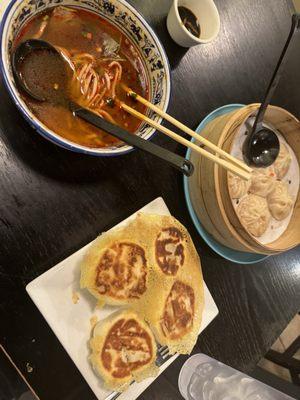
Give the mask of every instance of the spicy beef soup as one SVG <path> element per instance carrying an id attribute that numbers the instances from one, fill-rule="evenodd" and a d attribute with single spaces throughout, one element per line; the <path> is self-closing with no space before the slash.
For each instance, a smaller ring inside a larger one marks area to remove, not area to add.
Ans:
<path id="1" fill-rule="evenodd" d="M 53 45 L 62 53 L 72 72 L 72 78 L 68 89 L 79 104 L 89 109 L 105 119 L 124 128 L 132 133 L 138 130 L 141 122 L 118 106 L 118 101 L 125 102 L 130 106 L 142 113 L 146 113 L 146 107 L 127 96 L 122 84 L 128 86 L 135 92 L 148 99 L 149 95 L 147 74 L 137 49 L 120 30 L 104 19 L 89 11 L 67 7 L 58 6 L 45 13 L 38 14 L 25 25 L 16 38 L 13 49 L 23 41 L 29 39 L 39 39 L 47 41 Z M 56 133 L 65 138 L 80 145 L 95 148 L 110 146 L 119 143 L 117 139 L 75 116 L 63 102 L 48 100 L 44 102 L 37 102 L 22 92 L 23 99 L 39 120 Z M 30 84 L 34 85 L 36 80 L 47 80 L 47 85 L 54 94 L 61 90 L 59 77 L 51 63 L 42 59 L 44 54 L 38 52 L 33 56 L 27 58 L 23 67 Z"/>

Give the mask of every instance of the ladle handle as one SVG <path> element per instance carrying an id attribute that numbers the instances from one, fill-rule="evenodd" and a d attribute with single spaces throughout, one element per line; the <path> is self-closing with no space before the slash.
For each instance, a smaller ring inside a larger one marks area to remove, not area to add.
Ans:
<path id="1" fill-rule="evenodd" d="M 291 50 L 290 44 L 293 38 L 295 33 L 297 32 L 300 27 L 300 14 L 296 13 L 298 14 L 293 14 L 292 19 L 292 23 L 289 35 L 286 42 L 279 59 L 273 74 L 266 93 L 263 102 L 262 102 L 256 117 L 253 127 L 252 134 L 261 129 L 262 127 L 265 112 L 271 100 L 279 82 L 284 67 L 289 53 L 290 48 Z"/>
<path id="2" fill-rule="evenodd" d="M 73 104 L 71 108 L 75 115 L 81 118 L 99 128 L 109 133 L 113 136 L 128 144 L 141 150 L 149 153 L 165 161 L 177 169 L 181 171 L 184 175 L 189 176 L 193 175 L 194 168 L 193 164 L 188 160 L 174 153 L 136 135 L 130 133 L 120 127 L 109 122 L 92 112 L 84 108 L 82 108 Z"/>

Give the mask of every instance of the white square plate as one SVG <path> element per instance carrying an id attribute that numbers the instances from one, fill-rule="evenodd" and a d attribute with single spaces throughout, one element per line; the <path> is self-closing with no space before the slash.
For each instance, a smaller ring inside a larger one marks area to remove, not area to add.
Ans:
<path id="1" fill-rule="evenodd" d="M 28 284 L 26 289 L 31 298 L 42 314 L 89 385 L 99 400 L 109 399 L 111 393 L 102 388 L 101 381 L 94 372 L 88 360 L 89 351 L 87 342 L 90 338 L 91 327 L 90 318 L 96 315 L 98 319 L 102 319 L 115 310 L 109 307 L 100 310 L 95 309 L 96 301 L 86 290 L 80 290 L 79 286 L 80 272 L 80 263 L 91 242 Z M 200 333 L 213 320 L 219 312 L 205 284 L 205 304 Z M 149 378 L 139 383 L 134 383 L 117 399 L 122 400 L 128 399 L 134 400 L 153 382 L 155 378 Z M 138 211 L 150 214 L 170 215 L 169 211 L 162 198 L 158 198 Z M 160 373 L 176 359 L 177 355 L 173 355 L 160 369 Z M 112 229 L 126 224 L 135 217 L 135 213 Z M 72 298 L 75 291 L 79 294 L 79 301 L 75 305 Z"/>

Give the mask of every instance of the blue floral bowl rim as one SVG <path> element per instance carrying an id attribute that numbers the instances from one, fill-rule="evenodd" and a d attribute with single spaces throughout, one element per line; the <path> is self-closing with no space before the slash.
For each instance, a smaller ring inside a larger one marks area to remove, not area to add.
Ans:
<path id="1" fill-rule="evenodd" d="M 89 148 L 70 141 L 53 132 L 48 128 L 44 129 L 43 124 L 35 117 L 33 119 L 26 109 L 20 104 L 19 99 L 12 89 L 9 78 L 6 74 L 2 57 L 0 57 L 0 70 L 4 79 L 4 84 L 15 104 L 28 123 L 42 136 L 49 141 L 65 149 L 78 153 L 101 157 L 114 157 L 127 154 L 135 150 L 133 146 L 126 145 L 122 151 L 122 147 L 112 152 L 102 152 L 101 149 Z M 156 43 L 165 64 L 166 78 L 166 91 L 167 89 L 166 100 L 163 109 L 166 113 L 169 107 L 172 87 L 171 82 L 170 64 L 164 47 L 159 37 L 147 21 L 140 11 L 139 11 L 125 0 L 115 0 L 127 7 L 143 24 L 147 29 Z M 11 0 L 4 10 L 0 24 L 0 55 L 2 54 L 3 38 L 4 30 L 7 22 L 7 18 L 14 4 L 21 0 Z M 145 140 L 150 140 L 157 132 L 154 128 L 152 132 Z"/>
<path id="2" fill-rule="evenodd" d="M 205 230 L 194 210 L 189 193 L 188 181 L 188 177 L 184 176 L 183 179 L 184 193 L 187 206 L 189 213 L 194 225 L 199 234 L 209 247 L 214 250 L 217 254 L 230 261 L 239 264 L 254 264 L 264 260 L 269 257 L 268 255 L 245 252 L 238 251 L 227 247 L 218 242 Z M 196 132 L 201 134 L 201 132 L 208 122 L 219 116 L 235 110 L 235 109 L 244 107 L 245 105 L 237 103 L 238 104 L 230 104 L 219 107 L 207 115 L 201 122 L 196 129 Z M 191 149 L 187 149 L 186 158 L 190 159 Z M 194 137 L 190 141 L 195 142 Z"/>

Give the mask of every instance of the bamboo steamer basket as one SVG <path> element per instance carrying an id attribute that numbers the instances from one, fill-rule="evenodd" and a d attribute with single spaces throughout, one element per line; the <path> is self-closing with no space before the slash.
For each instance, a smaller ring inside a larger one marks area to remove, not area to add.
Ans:
<path id="1" fill-rule="evenodd" d="M 284 233 L 276 240 L 267 244 L 262 244 L 248 232 L 241 224 L 230 199 L 226 170 L 220 167 L 201 155 L 192 151 L 190 160 L 194 163 L 195 169 L 193 176 L 189 178 L 189 190 L 193 207 L 199 219 L 206 230 L 220 243 L 230 248 L 240 251 L 270 255 L 279 253 L 297 246 L 300 242 L 300 230 L 299 226 L 300 216 L 300 197 L 298 193 L 290 223 Z M 251 116 L 257 112 L 259 104 L 252 104 L 216 118 L 206 125 L 201 134 L 219 147 L 230 153 L 233 140 L 240 126 Z M 300 121 L 284 109 L 273 106 L 269 106 L 265 115 L 265 121 L 269 123 L 281 133 L 294 152 L 300 166 Z"/>

